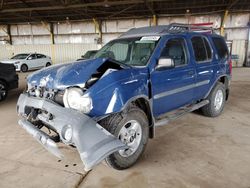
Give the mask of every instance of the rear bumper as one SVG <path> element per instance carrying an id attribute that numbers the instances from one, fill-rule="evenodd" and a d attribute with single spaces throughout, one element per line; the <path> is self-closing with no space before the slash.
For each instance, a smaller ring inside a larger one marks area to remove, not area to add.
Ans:
<path id="1" fill-rule="evenodd" d="M 50 127 L 58 133 L 62 142 L 68 145 L 72 145 L 76 146 L 86 170 L 90 170 L 94 166 L 100 162 L 109 155 L 114 152 L 121 149 L 125 149 L 127 147 L 123 143 L 104 129 L 97 123 L 88 116 L 77 111 L 72 109 L 65 108 L 57 104 L 50 101 L 38 98 L 28 96 L 27 94 L 21 94 L 18 100 L 17 107 L 18 114 L 24 118 L 21 120 L 19 120 L 19 124 L 29 133 L 41 144 L 49 151 L 53 154 L 58 157 L 62 157 L 63 156 L 57 147 L 56 143 L 45 133 L 39 129 L 26 119 L 30 108 L 39 109 L 48 112 L 52 118 L 48 118 L 40 114 L 36 117 L 45 124 Z M 65 130 L 69 125 L 72 129 L 72 137 L 70 141 L 64 140 L 64 134 Z"/>

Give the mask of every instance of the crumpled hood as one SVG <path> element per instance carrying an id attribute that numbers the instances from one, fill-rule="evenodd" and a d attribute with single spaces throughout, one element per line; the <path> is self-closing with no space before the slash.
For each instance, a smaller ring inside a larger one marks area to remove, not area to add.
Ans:
<path id="1" fill-rule="evenodd" d="M 74 62 L 73 63 L 61 64 L 48 67 L 35 72 L 29 76 L 28 77 L 27 79 L 29 87 L 34 87 L 34 86 L 50 88 L 51 89 L 58 89 L 62 90 L 70 86 L 76 86 L 83 87 L 85 82 L 89 79 L 94 72 L 105 62 L 108 60 L 105 58 L 96 58 L 98 59 L 94 59 Z"/>

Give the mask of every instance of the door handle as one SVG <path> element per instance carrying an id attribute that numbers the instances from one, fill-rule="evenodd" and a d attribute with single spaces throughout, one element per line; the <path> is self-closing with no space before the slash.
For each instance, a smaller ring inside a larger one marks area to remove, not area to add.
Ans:
<path id="1" fill-rule="evenodd" d="M 193 75 L 194 73 L 194 71 L 190 71 L 189 70 L 188 75 Z"/>

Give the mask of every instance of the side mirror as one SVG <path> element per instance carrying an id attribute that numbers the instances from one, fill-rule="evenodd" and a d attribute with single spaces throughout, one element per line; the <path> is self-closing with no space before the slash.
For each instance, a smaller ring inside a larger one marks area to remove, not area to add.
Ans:
<path id="1" fill-rule="evenodd" d="M 163 57 L 159 59 L 158 62 L 157 67 L 156 65 L 156 70 L 163 69 L 173 68 L 175 66 L 174 63 L 173 59 L 165 57 Z"/>
<path id="2" fill-rule="evenodd" d="M 31 55 L 30 58 L 29 56 L 27 60 L 32 60 L 32 59 Z"/>

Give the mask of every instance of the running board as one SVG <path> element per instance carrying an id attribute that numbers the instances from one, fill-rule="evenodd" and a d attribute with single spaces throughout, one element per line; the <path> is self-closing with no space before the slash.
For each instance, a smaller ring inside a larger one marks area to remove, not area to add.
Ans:
<path id="1" fill-rule="evenodd" d="M 187 107 L 176 111 L 176 112 L 170 115 L 166 115 L 166 116 L 156 121 L 155 126 L 162 126 L 166 125 L 170 122 L 177 119 L 177 118 L 181 117 L 186 114 L 198 109 L 208 104 L 209 102 L 209 100 L 204 100 L 198 103 Z"/>

